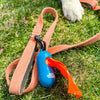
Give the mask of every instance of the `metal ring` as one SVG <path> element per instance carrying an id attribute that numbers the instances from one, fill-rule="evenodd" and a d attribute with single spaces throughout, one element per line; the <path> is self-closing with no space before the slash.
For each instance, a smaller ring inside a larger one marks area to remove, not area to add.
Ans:
<path id="1" fill-rule="evenodd" d="M 33 39 L 34 39 L 35 35 L 34 37 L 31 35 L 28 36 Z"/>
<path id="2" fill-rule="evenodd" d="M 36 37 L 34 36 L 37 36 L 42 37 L 39 35 L 32 36 L 32 34 L 30 34 L 29 37 L 33 39 Z"/>

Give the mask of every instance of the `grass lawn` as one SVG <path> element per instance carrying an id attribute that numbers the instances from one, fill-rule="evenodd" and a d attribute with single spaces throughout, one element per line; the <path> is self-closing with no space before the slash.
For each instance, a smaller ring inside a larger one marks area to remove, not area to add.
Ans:
<path id="1" fill-rule="evenodd" d="M 6 82 L 5 75 L 5 71 L 8 65 L 14 60 L 20 57 L 29 39 L 29 35 L 30 35 L 32 31 L 43 8 L 48 7 L 52 7 L 56 9 L 58 13 L 58 22 L 51 40 L 50 45 L 51 46 L 53 46 L 61 44 L 74 44 L 79 43 L 93 36 L 97 33 L 100 32 L 100 11 L 91 11 L 86 8 L 85 9 L 85 13 L 81 21 L 73 23 L 65 19 L 62 12 L 61 5 L 60 1 L 58 0 L 0 0 L 0 100 L 53 100 L 76 100 L 76 97 L 67 93 L 68 86 L 68 82 L 60 73 L 57 69 L 53 69 L 55 70 L 56 77 L 56 81 L 53 87 L 49 88 L 46 88 L 42 87 L 39 83 L 37 86 L 34 90 L 29 93 L 25 94 L 21 96 L 17 96 L 9 93 L 8 90 L 8 86 Z M 77 85 L 80 89 L 83 94 L 83 97 L 78 100 L 100 100 L 100 41 L 98 41 L 90 45 L 83 47 L 75 48 L 64 51 L 57 54 L 53 55 L 53 58 L 62 62 L 66 65 L 73 78 Z M 42 34 L 42 38 L 46 31 L 53 21 L 54 18 L 49 14 L 50 15 L 44 15 L 44 26 Z M 26 18 L 27 22 L 21 22 L 24 17 Z"/>

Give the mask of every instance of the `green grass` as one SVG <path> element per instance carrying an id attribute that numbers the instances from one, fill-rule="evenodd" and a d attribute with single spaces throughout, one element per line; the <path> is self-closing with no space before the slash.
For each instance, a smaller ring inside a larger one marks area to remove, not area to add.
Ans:
<path id="1" fill-rule="evenodd" d="M 53 46 L 61 44 L 72 44 L 79 43 L 93 36 L 97 33 L 100 32 L 100 11 L 91 11 L 86 8 L 85 9 L 85 13 L 81 21 L 73 23 L 65 19 L 62 12 L 61 5 L 60 1 L 58 0 L 0 0 L 0 51 L 2 51 L 0 54 L 0 100 L 38 100 L 42 99 L 43 100 L 76 100 L 76 97 L 72 95 L 67 94 L 67 90 L 68 84 L 67 80 L 61 75 L 59 71 L 55 69 L 56 79 L 56 81 L 53 87 L 49 88 L 45 88 L 38 84 L 36 88 L 31 92 L 23 95 L 22 96 L 18 96 L 11 94 L 8 92 L 8 88 L 5 77 L 5 71 L 8 65 L 14 60 L 21 56 L 22 53 L 29 39 L 29 35 L 30 35 L 32 31 L 43 8 L 48 7 L 52 7 L 56 9 L 59 17 L 58 20 L 55 30 L 50 43 L 50 46 Z M 53 55 L 53 58 L 62 62 L 66 65 L 73 78 L 83 94 L 83 97 L 78 100 L 100 100 L 100 41 L 98 41 L 90 45 L 83 47 L 75 48 L 64 51 Z M 44 16 L 44 26 L 42 34 L 42 38 L 48 28 L 51 24 L 52 23 L 54 18 L 49 14 Z M 28 22 L 27 24 L 21 22 L 21 20 L 25 17 Z"/>

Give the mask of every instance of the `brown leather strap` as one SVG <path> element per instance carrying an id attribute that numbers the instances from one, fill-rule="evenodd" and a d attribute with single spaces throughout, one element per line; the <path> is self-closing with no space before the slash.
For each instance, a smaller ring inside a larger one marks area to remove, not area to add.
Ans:
<path id="1" fill-rule="evenodd" d="M 99 40 L 100 40 L 100 33 L 97 34 L 91 38 L 85 41 L 78 44 L 72 45 L 60 45 L 49 48 L 48 51 L 49 52 L 52 54 L 54 54 L 68 49 L 76 47 L 85 46 L 93 43 Z"/>
<path id="2" fill-rule="evenodd" d="M 38 74 L 37 65 L 36 56 L 38 52 L 37 53 L 34 53 L 35 45 L 36 45 L 36 41 L 34 39 L 30 39 L 21 57 L 14 61 L 10 64 L 9 65 L 6 70 L 6 77 L 7 83 L 9 86 L 9 92 L 15 94 L 20 95 L 27 92 L 32 91 L 34 89 L 38 82 Z M 64 50 L 68 50 L 67 49 L 75 47 L 88 45 L 95 42 L 100 39 L 100 33 L 99 33 L 93 37 L 81 43 L 73 45 L 60 45 L 49 48 L 48 48 L 51 36 L 52 36 L 54 29 L 55 28 L 58 16 L 56 11 L 52 8 L 48 7 L 50 8 L 45 8 L 42 12 L 34 29 L 32 33 L 33 38 L 35 34 L 36 35 L 40 35 L 42 30 L 43 24 L 43 18 L 42 20 L 43 14 L 48 13 L 52 13 L 54 15 L 55 19 L 54 21 L 48 30 L 46 34 L 43 39 L 46 43 L 47 45 L 46 49 L 52 54 L 54 54 Z M 35 54 L 34 61 L 35 59 L 35 63 L 32 71 L 32 75 L 31 80 L 28 86 L 25 90 L 23 90 L 30 71 L 30 66 L 32 63 L 33 58 L 34 54 Z M 15 69 L 14 73 L 12 77 L 11 81 L 10 83 L 9 77 L 10 73 Z"/>
<path id="3" fill-rule="evenodd" d="M 25 84 L 27 80 L 31 67 L 32 64 L 35 51 L 35 49 L 36 41 L 34 39 L 30 39 L 20 59 L 19 61 L 19 59 L 9 65 L 6 71 L 6 76 L 7 82 L 9 85 L 9 91 L 10 93 L 19 94 L 19 95 L 23 93 L 23 90 L 25 86 Z M 50 27 L 43 39 L 44 40 L 46 41 L 47 47 L 47 49 L 50 41 L 50 39 L 53 33 L 57 20 L 58 17 L 56 11 L 54 9 L 50 8 L 45 8 L 42 12 L 38 20 L 37 24 L 34 29 L 31 35 L 33 38 L 36 35 L 40 35 L 42 30 L 43 24 L 43 14 L 48 13 L 52 13 L 54 15 L 55 19 L 53 23 Z M 12 77 L 11 82 L 9 81 L 8 77 L 10 73 L 16 65 L 17 65 L 17 66 Z M 33 80 L 31 80 L 35 82 L 31 82 L 34 84 L 32 84 L 34 88 L 36 85 L 38 80 L 37 73 L 36 74 Z M 34 72 L 33 74 L 36 72 L 37 72 L 36 60 L 34 66 L 33 70 L 34 68 L 33 73 Z M 26 90 L 28 89 L 24 90 L 24 93 Z M 32 75 L 33 78 L 34 75 L 33 75 Z M 35 72 L 34 71 L 35 70 Z"/>
<path id="4" fill-rule="evenodd" d="M 95 0 L 80 0 L 81 4 L 86 7 L 92 10 L 100 10 L 100 6 L 98 6 L 98 2 Z"/>

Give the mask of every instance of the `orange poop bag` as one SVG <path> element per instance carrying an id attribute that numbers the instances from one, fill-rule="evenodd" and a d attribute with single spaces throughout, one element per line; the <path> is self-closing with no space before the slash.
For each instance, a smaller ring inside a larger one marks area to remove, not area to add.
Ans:
<path id="1" fill-rule="evenodd" d="M 73 94 L 77 97 L 75 98 L 79 98 L 82 97 L 82 93 L 81 92 L 73 80 L 66 66 L 62 63 L 56 60 L 49 57 L 48 58 L 47 57 L 45 61 L 47 65 L 51 67 L 56 67 L 59 71 L 60 69 L 61 74 L 65 76 L 69 82 L 69 84 L 68 93 Z"/>

